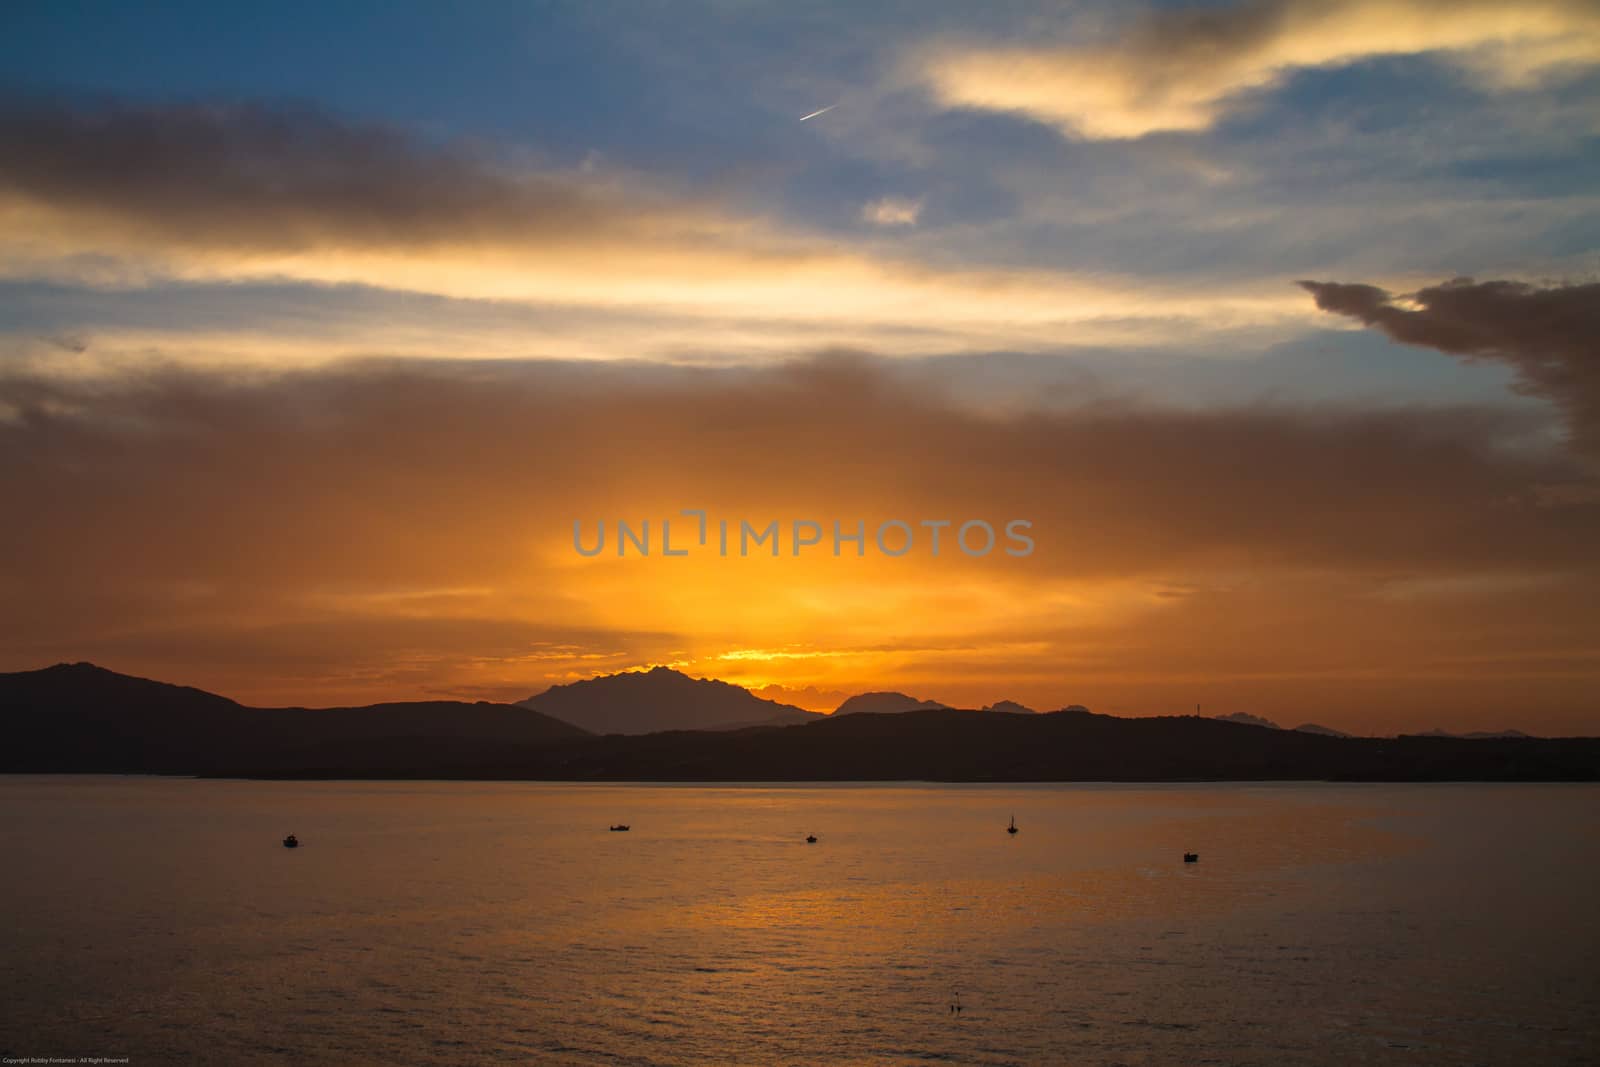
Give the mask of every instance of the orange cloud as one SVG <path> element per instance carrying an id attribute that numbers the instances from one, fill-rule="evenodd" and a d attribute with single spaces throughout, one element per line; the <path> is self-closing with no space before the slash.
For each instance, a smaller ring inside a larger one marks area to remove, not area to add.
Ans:
<path id="1" fill-rule="evenodd" d="M 343 124 L 316 114 L 255 108 L 88 108 L 13 100 L 0 105 L 0 139 L 30 146 L 0 159 L 0 276 L 117 288 L 179 282 L 285 281 L 375 287 L 473 300 L 528 302 L 551 308 L 554 324 L 585 310 L 607 319 L 565 329 L 552 325 L 476 349 L 476 354 L 606 359 L 622 350 L 656 355 L 711 345 L 785 354 L 819 342 L 921 353 L 1050 347 L 1069 332 L 1076 343 L 1127 344 L 1163 336 L 1305 321 L 1309 309 L 1279 284 L 1215 290 L 1039 269 L 936 267 L 841 245 L 837 240 L 794 231 L 633 177 L 518 169 L 465 150 L 427 146 L 385 129 Z M 358 337 L 237 338 L 125 333 L 110 346 L 128 352 L 158 343 L 167 356 L 200 359 L 224 345 L 236 360 L 280 366 L 360 352 L 413 353 L 437 338 L 379 326 Z M 886 224 L 915 221 L 918 209 L 909 201 L 880 201 L 870 216 Z M 100 338 L 84 362 L 98 365 L 107 343 Z"/>
<path id="2" fill-rule="evenodd" d="M 1342 0 L 1262 0 L 1223 8 L 1166 10 L 1137 21 L 1118 39 L 1086 44 L 1010 47 L 943 45 L 919 53 L 912 66 L 945 106 L 1020 113 L 1077 136 L 1095 139 L 1135 138 L 1159 131 L 1197 131 L 1212 127 L 1244 93 L 1273 86 L 1297 70 L 1348 65 L 1378 56 L 1438 54 L 1499 87 L 1526 86 L 1557 70 L 1600 64 L 1600 12 L 1581 0 L 1538 0 L 1510 5 L 1491 0 Z"/>
<path id="3" fill-rule="evenodd" d="M 1550 487 L 1591 484 L 1573 455 L 1537 445 L 1524 416 L 1482 411 L 1339 412 L 1262 409 L 1201 413 L 1104 407 L 997 415 L 890 383 L 869 361 L 826 360 L 763 370 L 654 369 L 650 374 L 558 364 L 375 364 L 249 377 L 170 370 L 122 379 L 0 379 L 0 484 L 11 518 L 0 530 L 8 613 L 0 624 L 0 667 L 89 658 L 266 702 L 335 702 L 430 693 L 523 697 L 553 682 L 656 663 L 752 685 L 844 692 L 893 687 L 965 705 L 1010 698 L 1041 708 L 1080 702 L 1103 710 L 1168 711 L 1199 701 L 1346 727 L 1417 725 L 1403 715 L 1465 700 L 1489 726 L 1494 702 L 1521 701 L 1519 724 L 1582 722 L 1600 635 L 1591 609 L 1600 512 L 1593 495 L 1550 496 Z M 687 507 L 754 521 L 1028 517 L 1039 545 L 1030 558 L 908 555 L 582 559 L 570 547 L 572 520 L 662 518 Z"/>

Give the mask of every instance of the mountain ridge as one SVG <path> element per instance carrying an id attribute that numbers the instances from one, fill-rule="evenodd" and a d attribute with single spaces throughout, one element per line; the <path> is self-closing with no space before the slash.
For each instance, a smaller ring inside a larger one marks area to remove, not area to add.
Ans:
<path id="1" fill-rule="evenodd" d="M 262 778 L 487 779 L 585 781 L 945 781 L 990 782 L 1306 780 L 1379 781 L 1600 781 L 1600 738 L 1353 738 L 1280 730 L 1190 715 L 1124 718 L 1073 708 L 1038 714 L 944 708 L 822 716 L 795 725 L 767 724 L 738 729 L 597 735 L 519 705 L 442 701 L 402 702 L 351 708 L 251 708 L 207 691 L 136 678 L 81 664 L 0 675 L 0 712 L 9 745 L 0 750 L 0 771 L 12 773 L 142 773 Z"/>
<path id="2" fill-rule="evenodd" d="M 6 726 L 8 743 L 0 753 L 0 771 L 94 771 L 197 774 L 201 768 L 243 761 L 306 761 L 320 751 L 370 744 L 398 750 L 397 739 L 410 739 L 411 758 L 421 766 L 438 750 L 486 741 L 523 744 L 586 736 L 583 730 L 529 709 L 489 702 L 421 701 L 324 708 L 249 706 L 208 691 L 114 672 L 90 663 L 62 663 L 35 671 L 0 674 L 0 719 Z"/>
<path id="3" fill-rule="evenodd" d="M 757 725 L 805 722 L 822 717 L 820 713 L 762 698 L 735 684 L 714 679 L 694 678 L 670 668 L 658 666 L 646 671 L 624 671 L 551 687 L 516 703 L 597 734 L 639 734 L 669 730 L 725 730 Z"/>
<path id="4" fill-rule="evenodd" d="M 949 708 L 950 706 L 936 701 L 919 699 L 897 691 L 872 691 L 854 695 L 846 699 L 833 711 L 832 715 L 839 716 L 868 713 L 897 713 L 915 710 L 929 710 Z"/>

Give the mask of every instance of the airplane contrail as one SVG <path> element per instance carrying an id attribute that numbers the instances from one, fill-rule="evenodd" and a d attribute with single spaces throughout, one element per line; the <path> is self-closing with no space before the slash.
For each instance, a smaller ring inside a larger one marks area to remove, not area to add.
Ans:
<path id="1" fill-rule="evenodd" d="M 803 122 L 821 115 L 836 108 L 839 105 L 835 104 L 820 109 L 800 118 L 799 121 Z"/>

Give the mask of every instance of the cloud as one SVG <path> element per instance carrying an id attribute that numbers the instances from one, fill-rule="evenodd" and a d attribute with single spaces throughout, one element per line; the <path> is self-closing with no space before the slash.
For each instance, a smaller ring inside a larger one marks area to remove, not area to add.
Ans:
<path id="1" fill-rule="evenodd" d="M 1456 356 L 1503 363 L 1516 371 L 1519 391 L 1551 400 L 1566 415 L 1576 448 L 1600 458 L 1600 287 L 1600 283 L 1537 286 L 1504 280 L 1478 282 L 1462 278 L 1399 296 L 1372 285 L 1309 281 L 1300 282 L 1322 310 L 1352 318 L 1404 344 L 1430 348 Z"/>
<path id="2" fill-rule="evenodd" d="M 1068 330 L 1079 343 L 1124 343 L 1239 326 L 1298 322 L 1306 311 L 1277 287 L 1213 289 L 1040 268 L 931 266 L 782 226 L 632 175 L 608 175 L 514 167 L 468 147 L 428 145 L 389 129 L 344 123 L 319 113 L 244 106 L 151 108 L 109 101 L 91 105 L 12 97 L 0 107 L 0 140 L 28 148 L 0 156 L 0 277 L 112 288 L 142 288 L 171 283 L 298 283 L 371 287 L 463 299 L 527 303 L 566 317 L 585 311 L 654 320 L 648 329 L 688 347 L 706 337 L 761 342 L 758 333 L 783 333 L 814 346 L 808 331 L 828 331 L 827 343 L 932 351 L 1053 347 Z M 619 355 L 603 340 L 589 343 L 588 356 Z M 568 336 L 568 356 L 583 340 Z"/>
<path id="3" fill-rule="evenodd" d="M 886 197 L 864 204 L 861 217 L 872 223 L 885 226 L 904 225 L 916 225 L 924 204 L 920 200 L 891 197 Z"/>
<path id="4" fill-rule="evenodd" d="M 1148 14 L 1110 42 L 1056 46 L 998 47 L 942 44 L 917 55 L 916 70 L 944 106 L 1021 113 L 1074 136 L 1095 139 L 1137 138 L 1158 131 L 1196 131 L 1213 127 L 1241 94 L 1272 87 L 1299 69 L 1345 66 L 1378 56 L 1436 55 L 1475 74 L 1493 87 L 1526 87 L 1555 71 L 1600 63 L 1600 10 L 1582 0 L 1532 0 L 1512 5 L 1493 0 L 1257 0 L 1228 7 L 1172 10 Z"/>
<path id="5" fill-rule="evenodd" d="M 0 101 L 0 138 L 28 150 L 9 153 L 0 165 L 0 185 L 8 194 L 158 240 L 203 246 L 290 251 L 333 241 L 348 245 L 421 247 L 441 243 L 498 243 L 508 238 L 554 242 L 586 240 L 668 221 L 636 201 L 624 204 L 603 190 L 549 176 L 514 172 L 467 148 L 426 146 L 389 127 L 344 124 L 310 108 L 274 108 L 255 104 L 151 107 L 108 101 L 89 107 L 56 99 L 13 96 Z"/>
<path id="6" fill-rule="evenodd" d="M 404 591 L 494 589 L 482 573 L 527 551 L 527 536 L 544 536 L 560 559 L 570 558 L 570 517 L 669 511 L 701 499 L 779 518 L 944 514 L 1033 515 L 1055 527 L 1050 566 L 1075 577 L 1132 575 L 1167 562 L 1389 566 L 1488 566 L 1509 556 L 1558 564 L 1588 558 L 1587 543 L 1565 540 L 1577 509 L 1539 506 L 1534 489 L 1574 480 L 1568 458 L 1530 448 L 1538 426 L 1517 413 L 1470 409 L 1355 411 L 1260 407 L 1195 411 L 1134 407 L 1122 402 L 994 413 L 910 383 L 867 356 L 834 356 L 758 369 L 524 362 L 363 363 L 257 377 L 165 368 L 94 381 L 15 375 L 0 380 L 0 397 L 16 414 L 1 427 L 3 490 L 18 512 L 60 520 L 56 535 L 29 540 L 38 527 L 8 523 L 0 540 L 16 559 L 41 551 L 60 564 L 113 528 L 131 545 L 140 531 L 169 531 L 192 520 L 197 539 L 233 542 L 198 554 L 160 533 L 144 547 L 171 565 L 230 567 L 194 580 L 224 585 L 266 563 L 307 583 L 396 579 L 389 562 L 404 561 Z M 118 571 L 126 561 L 84 554 L 78 572 Z M 339 533 L 382 529 L 383 554 Z"/>

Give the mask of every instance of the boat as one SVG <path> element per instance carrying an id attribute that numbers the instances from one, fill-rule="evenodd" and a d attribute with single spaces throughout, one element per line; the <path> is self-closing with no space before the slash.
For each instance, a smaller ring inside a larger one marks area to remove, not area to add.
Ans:
<path id="1" fill-rule="evenodd" d="M 626 832 L 630 830 L 630 826 L 626 824 L 617 824 L 609 826 L 609 830 L 612 832 Z"/>
<path id="2" fill-rule="evenodd" d="M 1007 833 L 1013 835 L 1018 834 L 1018 828 L 1015 823 L 1014 815 L 1012 815 L 1010 822 L 1007 828 Z"/>
<path id="3" fill-rule="evenodd" d="M 1198 861 L 1198 853 L 1186 852 L 1183 855 L 1183 861 L 1186 863 L 1194 863 Z"/>
<path id="4" fill-rule="evenodd" d="M 808 834 L 805 841 L 809 844 L 813 844 L 816 843 L 818 839 L 815 835 Z"/>
<path id="5" fill-rule="evenodd" d="M 297 848 L 299 844 L 297 837 L 291 833 L 284 838 L 282 843 L 285 848 Z"/>

